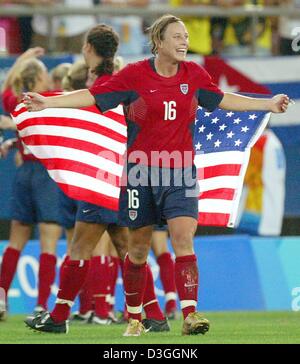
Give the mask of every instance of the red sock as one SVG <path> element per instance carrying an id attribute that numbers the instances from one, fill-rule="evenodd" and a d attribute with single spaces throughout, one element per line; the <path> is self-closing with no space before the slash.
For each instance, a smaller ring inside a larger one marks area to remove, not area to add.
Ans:
<path id="1" fill-rule="evenodd" d="M 47 309 L 47 302 L 51 292 L 51 287 L 55 280 L 56 268 L 56 260 L 57 262 L 56 256 L 48 253 L 44 253 L 40 255 L 40 261 L 38 279 L 38 297 L 37 304 Z"/>
<path id="2" fill-rule="evenodd" d="M 143 302 L 143 307 L 145 312 L 146 318 L 151 319 L 160 320 L 164 320 L 164 316 L 161 310 L 156 297 L 154 284 L 153 275 L 150 267 L 147 263 L 147 279 Z"/>
<path id="3" fill-rule="evenodd" d="M 136 319 L 141 321 L 142 315 L 142 306 L 147 277 L 147 263 L 139 265 L 132 263 L 127 255 L 124 262 L 124 277 L 123 275 L 124 283 L 124 287 L 128 314 L 128 318 Z"/>
<path id="4" fill-rule="evenodd" d="M 124 261 L 120 259 L 119 258 L 119 263 L 121 272 L 121 276 L 123 280 L 123 287 L 124 285 Z M 127 321 L 129 320 L 127 308 L 126 303 L 126 296 L 125 298 L 124 307 L 123 318 L 126 322 Z"/>
<path id="5" fill-rule="evenodd" d="M 70 259 L 71 258 L 67 255 L 66 255 L 60 267 L 59 274 L 59 284 L 61 283 L 62 277 L 62 272 L 65 265 Z"/>
<path id="6" fill-rule="evenodd" d="M 78 293 L 86 278 L 88 272 L 89 266 L 89 260 L 69 260 L 65 265 L 61 275 L 62 279 L 60 284 L 60 288 L 58 293 L 55 307 L 51 314 L 52 319 L 56 322 L 59 322 L 67 320 L 69 316 L 71 307 Z"/>
<path id="7" fill-rule="evenodd" d="M 166 313 L 170 313 L 176 311 L 176 302 L 177 294 L 176 296 L 175 273 L 175 267 L 174 262 L 170 253 L 168 252 L 162 254 L 157 258 L 157 262 L 160 268 L 160 276 L 163 288 L 165 293 L 166 308 Z"/>
<path id="8" fill-rule="evenodd" d="M 96 316 L 103 318 L 107 318 L 109 313 L 109 305 L 106 299 L 108 294 L 109 290 L 108 290 L 110 282 L 109 263 L 109 257 L 103 255 L 91 258 L 92 292 L 95 304 L 95 312 Z"/>
<path id="9" fill-rule="evenodd" d="M 123 279 L 124 271 L 124 261 L 123 260 L 119 258 L 119 264 L 121 272 L 121 275 Z"/>
<path id="10" fill-rule="evenodd" d="M 7 294 L 12 282 L 14 275 L 16 271 L 17 265 L 20 255 L 20 251 L 16 249 L 9 247 L 4 252 L 1 266 L 0 281 L 0 287 L 3 288 L 6 294 L 6 298 L 7 298 Z"/>
<path id="11" fill-rule="evenodd" d="M 85 314 L 89 311 L 93 311 L 93 299 L 92 290 L 93 276 L 91 266 L 91 260 L 90 262 L 90 266 L 87 275 L 86 279 L 79 293 L 79 310 L 80 314 Z"/>
<path id="12" fill-rule="evenodd" d="M 113 311 L 115 302 L 115 291 L 118 275 L 119 261 L 121 260 L 117 257 L 111 256 L 110 259 L 111 260 L 110 265 L 110 280 L 109 293 L 110 297 L 109 310 L 112 311 Z"/>
<path id="13" fill-rule="evenodd" d="M 195 255 L 189 255 L 187 256 L 177 257 L 175 263 L 175 280 L 180 301 L 182 312 L 185 319 L 189 313 L 197 311 L 196 310 L 198 294 L 198 273 L 197 260 Z"/>

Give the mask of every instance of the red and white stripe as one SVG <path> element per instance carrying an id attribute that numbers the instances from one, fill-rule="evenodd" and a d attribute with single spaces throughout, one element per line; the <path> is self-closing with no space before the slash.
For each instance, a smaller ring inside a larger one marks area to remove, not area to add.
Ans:
<path id="1" fill-rule="evenodd" d="M 244 177 L 250 154 L 250 149 L 245 152 L 235 151 L 231 151 L 219 153 L 213 153 L 196 155 L 195 160 L 195 164 L 197 168 L 200 189 L 199 202 L 199 225 L 230 226 L 232 227 L 236 218 L 238 201 L 243 182 Z"/>
<path id="2" fill-rule="evenodd" d="M 123 156 L 126 150 L 127 130 L 123 110 L 121 106 L 104 114 L 100 113 L 96 106 L 82 109 L 61 108 L 57 109 L 47 109 L 37 112 L 28 112 L 24 105 L 19 104 L 12 116 L 17 125 L 18 131 L 25 144 L 47 169 L 51 177 L 57 182 L 60 187 L 69 197 L 100 205 L 114 210 L 118 210 L 120 187 L 120 180 L 123 169 Z"/>

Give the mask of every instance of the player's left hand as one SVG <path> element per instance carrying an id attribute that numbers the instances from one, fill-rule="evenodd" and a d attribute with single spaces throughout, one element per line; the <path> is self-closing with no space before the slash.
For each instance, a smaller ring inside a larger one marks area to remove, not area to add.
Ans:
<path id="1" fill-rule="evenodd" d="M 281 113 L 286 112 L 289 104 L 290 100 L 288 96 L 284 94 L 277 94 L 279 95 L 275 95 L 270 101 L 270 111 L 274 113 Z"/>
<path id="2" fill-rule="evenodd" d="M 0 145 L 0 157 L 6 158 L 10 149 L 11 149 L 15 141 L 15 139 L 9 139 L 5 141 Z"/>

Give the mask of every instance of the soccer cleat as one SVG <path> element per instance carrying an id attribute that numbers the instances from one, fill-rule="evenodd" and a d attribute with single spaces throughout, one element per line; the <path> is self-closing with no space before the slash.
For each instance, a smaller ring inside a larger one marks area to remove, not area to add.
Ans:
<path id="1" fill-rule="evenodd" d="M 81 323 L 83 324 L 88 323 L 88 324 L 92 323 L 93 313 L 93 311 L 89 311 L 84 314 L 83 314 L 78 311 L 72 313 L 70 317 L 70 321 L 73 323 Z"/>
<path id="2" fill-rule="evenodd" d="M 7 310 L 5 301 L 1 300 L 0 301 L 0 322 L 3 321 L 5 321 L 7 317 Z"/>
<path id="3" fill-rule="evenodd" d="M 40 315 L 41 314 L 45 312 L 46 312 L 46 310 L 43 306 L 39 305 L 35 307 L 33 313 L 34 316 Z"/>
<path id="4" fill-rule="evenodd" d="M 112 319 L 108 317 L 106 318 L 102 318 L 98 316 L 94 315 L 92 318 L 91 322 L 92 324 L 103 325 L 108 325 L 112 324 Z"/>
<path id="5" fill-rule="evenodd" d="M 2 322 L 6 321 L 7 317 L 7 312 L 5 311 L 1 311 L 0 314 L 0 322 Z"/>
<path id="6" fill-rule="evenodd" d="M 177 313 L 176 308 L 175 310 L 167 312 L 165 312 L 165 317 L 169 320 L 175 320 L 177 317 L 178 316 Z"/>
<path id="7" fill-rule="evenodd" d="M 125 332 L 125 333 L 122 335 L 127 337 L 134 336 L 141 336 L 142 333 L 145 332 L 145 329 L 143 325 L 140 321 L 133 319 L 129 319 L 129 322 Z"/>
<path id="8" fill-rule="evenodd" d="M 203 334 L 203 335 L 208 331 L 210 326 L 209 321 L 205 318 L 204 318 L 202 314 L 198 312 L 192 312 L 185 318 L 182 329 L 182 335 L 194 335 Z"/>
<path id="9" fill-rule="evenodd" d="M 111 319 L 112 323 L 116 324 L 120 324 L 121 323 L 119 319 L 118 319 L 113 311 L 111 311 L 108 313 L 108 317 Z"/>
<path id="10" fill-rule="evenodd" d="M 167 319 L 162 320 L 150 319 L 145 318 L 145 319 L 142 320 L 142 323 L 145 329 L 145 332 L 157 332 L 170 331 L 170 327 Z"/>
<path id="11" fill-rule="evenodd" d="M 63 333 L 67 334 L 69 330 L 69 328 L 68 321 L 64 321 L 59 323 L 55 323 L 51 317 L 49 312 L 46 311 L 36 316 L 27 317 L 25 321 L 24 321 L 27 326 L 32 329 L 36 331 L 51 333 Z"/>

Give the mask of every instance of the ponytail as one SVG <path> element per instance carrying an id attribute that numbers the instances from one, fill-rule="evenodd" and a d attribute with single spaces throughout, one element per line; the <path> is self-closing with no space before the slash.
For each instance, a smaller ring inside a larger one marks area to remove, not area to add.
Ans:
<path id="1" fill-rule="evenodd" d="M 93 71 L 98 77 L 104 75 L 104 74 L 108 74 L 112 75 L 114 71 L 114 63 L 113 58 L 104 58 L 100 64 L 96 66 L 96 67 Z"/>

